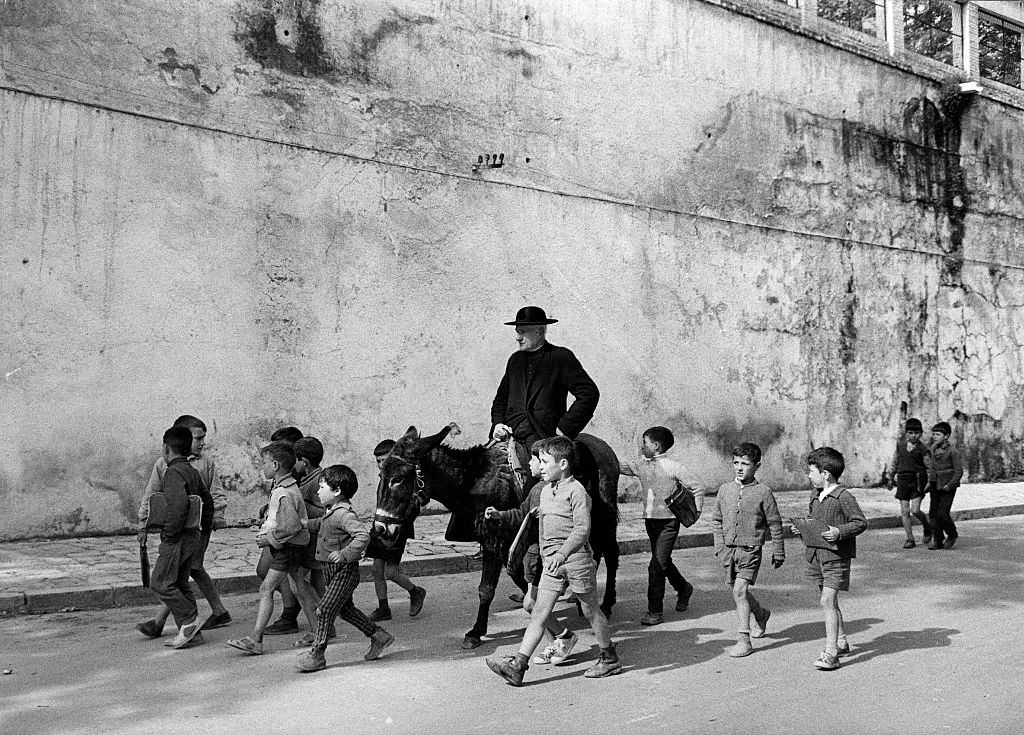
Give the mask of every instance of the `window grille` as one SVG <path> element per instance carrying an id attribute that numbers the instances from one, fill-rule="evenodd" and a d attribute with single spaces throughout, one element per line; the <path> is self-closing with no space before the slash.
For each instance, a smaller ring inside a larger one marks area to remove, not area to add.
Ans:
<path id="1" fill-rule="evenodd" d="M 907 50 L 926 56 L 946 64 L 959 65 L 959 58 L 962 47 L 962 35 L 960 5 L 955 6 L 948 0 L 906 0 L 904 4 L 904 39 Z"/>
<path id="2" fill-rule="evenodd" d="M 884 40 L 885 36 L 885 0 L 818 0 L 817 7 L 818 16 L 824 19 Z"/>
<path id="3" fill-rule="evenodd" d="M 1021 87 L 1021 65 L 1022 57 L 1021 28 L 991 16 L 979 15 L 979 69 L 981 76 L 1012 86 Z"/>

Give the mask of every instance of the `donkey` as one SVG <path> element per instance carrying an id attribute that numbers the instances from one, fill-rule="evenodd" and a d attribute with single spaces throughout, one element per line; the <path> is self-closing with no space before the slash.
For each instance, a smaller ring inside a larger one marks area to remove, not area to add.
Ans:
<path id="1" fill-rule="evenodd" d="M 480 445 L 466 449 L 457 449 L 441 444 L 449 429 L 429 437 L 421 437 L 415 427 L 410 427 L 382 464 L 380 499 L 375 516 L 375 525 L 383 532 L 397 527 L 415 503 L 412 499 L 416 494 L 434 499 L 447 507 L 452 513 L 446 535 L 448 541 L 480 541 L 483 553 L 477 620 L 472 629 L 466 633 L 462 645 L 464 649 L 477 648 L 487 630 L 489 608 L 515 531 L 484 520 L 484 508 L 512 509 L 522 502 L 505 447 Z M 606 565 L 606 585 L 602 608 L 609 615 L 616 600 L 615 579 L 620 558 L 616 536 L 619 463 L 613 451 L 605 442 L 591 435 L 581 434 L 577 440 L 590 450 L 597 468 L 587 489 L 593 500 L 591 543 L 597 558 L 604 558 Z"/>

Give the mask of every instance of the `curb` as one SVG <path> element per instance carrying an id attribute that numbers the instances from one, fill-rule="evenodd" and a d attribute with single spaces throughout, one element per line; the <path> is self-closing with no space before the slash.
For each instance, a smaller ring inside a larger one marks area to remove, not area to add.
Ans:
<path id="1" fill-rule="evenodd" d="M 98 609 L 155 604 L 154 594 L 138 584 L 93 588 L 57 588 L 36 592 L 0 594 L 0 615 L 56 612 L 68 609 Z M 418 557 L 406 557 L 402 563 L 403 572 L 412 577 L 462 573 L 482 569 L 482 561 L 463 554 L 452 553 Z M 1019 515 L 1024 515 L 1024 504 L 958 510 L 952 514 L 955 521 L 965 521 Z M 247 594 L 259 591 L 260 580 L 254 574 L 219 577 L 215 579 L 220 594 Z M 711 532 L 684 532 L 678 536 L 674 549 L 709 547 L 714 544 Z M 649 552 L 649 542 L 644 538 L 619 541 L 620 555 L 630 555 Z M 899 514 L 868 518 L 869 530 L 900 527 L 902 523 Z M 370 562 L 361 562 L 360 567 L 361 583 L 371 582 Z M 192 583 L 197 596 L 202 596 Z M 787 533 L 786 538 L 794 537 Z"/>

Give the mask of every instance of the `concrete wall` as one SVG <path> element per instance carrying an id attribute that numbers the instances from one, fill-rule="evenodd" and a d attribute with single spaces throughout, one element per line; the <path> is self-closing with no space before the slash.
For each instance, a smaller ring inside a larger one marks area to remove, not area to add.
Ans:
<path id="1" fill-rule="evenodd" d="M 13 0 L 0 6 L 0 369 L 4 421 L 0 428 L 0 538 L 106 531 L 129 527 L 164 428 L 181 412 L 204 417 L 230 494 L 229 519 L 252 518 L 263 499 L 253 454 L 276 427 L 292 423 L 326 442 L 329 461 L 352 464 L 363 484 L 356 506 L 369 508 L 375 483 L 371 447 L 414 422 L 428 432 L 457 419 L 466 445 L 486 439 L 489 403 L 514 342 L 505 322 L 523 303 L 538 303 L 561 320 L 548 336 L 575 351 L 603 391 L 592 429 L 626 454 L 644 427 L 663 423 L 677 431 L 678 453 L 707 484 L 728 480 L 731 443 L 751 438 L 766 448 L 764 478 L 777 487 L 802 484 L 802 457 L 811 446 L 831 444 L 847 453 L 850 483 L 878 482 L 904 415 L 953 420 L 975 477 L 1000 477 L 1021 471 L 1024 258 L 1016 247 L 1024 210 L 1013 148 L 1022 144 L 1020 109 L 982 97 L 943 114 L 938 82 L 700 0 L 579 0 L 575 2 L 244 0 L 234 2 Z M 478 154 L 504 152 L 505 167 L 472 171 Z"/>

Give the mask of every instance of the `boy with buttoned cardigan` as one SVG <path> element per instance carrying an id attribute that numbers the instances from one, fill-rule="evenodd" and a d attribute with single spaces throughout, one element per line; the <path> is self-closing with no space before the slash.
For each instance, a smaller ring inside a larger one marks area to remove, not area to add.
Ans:
<path id="1" fill-rule="evenodd" d="M 393 643 L 394 638 L 382 628 L 373 622 L 353 604 L 352 596 L 360 580 L 358 563 L 369 541 L 369 532 L 353 510 L 350 500 L 358 488 L 358 481 L 353 471 L 345 465 L 334 465 L 325 469 L 318 488 L 319 498 L 326 510 L 321 517 L 306 519 L 303 524 L 311 533 L 317 533 L 316 561 L 320 562 L 326 578 L 326 588 L 317 610 L 318 624 L 310 652 L 301 658 L 298 664 L 299 671 L 312 672 L 326 668 L 325 651 L 332 621 L 339 615 L 370 639 L 370 646 L 363 658 L 370 660 L 379 658 L 384 649 Z"/>

